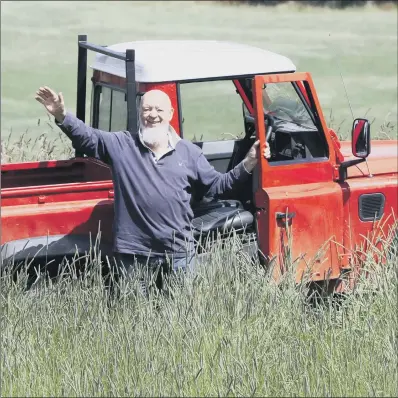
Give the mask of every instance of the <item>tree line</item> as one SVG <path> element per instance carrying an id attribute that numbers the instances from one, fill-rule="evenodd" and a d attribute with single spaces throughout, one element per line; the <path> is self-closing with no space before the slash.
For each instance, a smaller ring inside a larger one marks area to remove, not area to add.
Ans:
<path id="1" fill-rule="evenodd" d="M 394 2 L 396 5 L 396 1 L 388 0 L 379 0 L 375 1 L 365 0 L 301 0 L 296 2 L 298 2 L 304 5 L 311 6 L 325 7 L 343 9 L 349 7 L 359 7 L 364 6 L 370 3 L 377 5 L 381 5 L 389 3 L 393 4 Z M 232 1 L 232 3 L 243 3 L 256 5 L 273 6 L 283 3 L 291 2 L 291 0 L 239 0 L 237 1 Z"/>

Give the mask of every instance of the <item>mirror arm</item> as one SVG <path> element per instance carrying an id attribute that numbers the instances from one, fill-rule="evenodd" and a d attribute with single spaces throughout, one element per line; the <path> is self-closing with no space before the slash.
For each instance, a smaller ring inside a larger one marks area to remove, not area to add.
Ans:
<path id="1" fill-rule="evenodd" d="M 366 161 L 366 158 L 360 158 L 358 159 L 348 160 L 343 162 L 340 164 L 339 173 L 339 182 L 344 182 L 347 177 L 347 168 Z"/>

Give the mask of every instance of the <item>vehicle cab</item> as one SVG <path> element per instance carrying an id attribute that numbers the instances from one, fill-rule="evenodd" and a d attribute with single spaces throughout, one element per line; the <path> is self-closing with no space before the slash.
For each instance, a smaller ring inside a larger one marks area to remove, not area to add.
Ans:
<path id="1" fill-rule="evenodd" d="M 397 212 L 397 141 L 370 141 L 370 123 L 364 119 L 353 120 L 352 142 L 340 142 L 336 134 L 327 126 L 311 75 L 307 72 L 297 72 L 294 64 L 289 58 L 263 49 L 236 43 L 198 40 L 178 41 L 173 40 L 135 41 L 107 46 L 91 45 L 84 34 L 78 37 L 77 117 L 96 128 L 107 131 L 127 130 L 132 134 L 137 133 L 139 101 L 144 92 L 154 89 L 164 91 L 170 98 L 174 111 L 171 125 L 179 136 L 199 146 L 210 163 L 220 172 L 226 173 L 243 160 L 255 140 L 260 139 L 260 153 L 268 145 L 271 151 L 270 160 L 260 156 L 258 166 L 244 185 L 222 197 L 209 197 L 197 187 L 192 187 L 193 231 L 198 243 L 203 243 L 203 237 L 222 232 L 226 237 L 233 228 L 241 234 L 245 247 L 252 254 L 259 254 L 262 262 L 275 265 L 272 269 L 276 278 L 285 272 L 288 265 L 285 261 L 288 248 L 295 267 L 297 282 L 308 269 L 312 280 L 338 279 L 342 273 L 352 270 L 360 259 L 368 244 L 396 227 L 394 216 Z M 62 232 L 55 219 L 51 221 L 51 234 L 94 233 L 100 220 L 104 239 L 111 240 L 111 201 L 104 199 L 93 222 L 78 225 L 77 210 L 64 222 Z M 91 164 L 96 183 L 85 182 L 81 187 L 82 193 L 92 183 L 93 199 L 106 198 L 93 190 L 100 188 L 107 199 L 113 199 L 110 168 L 77 152 L 74 163 Z M 91 115 L 86 119 L 87 50 L 97 52 L 92 67 Z M 74 199 L 76 204 L 86 219 L 94 204 Z M 9 230 L 15 222 L 10 218 Z"/>
<path id="2" fill-rule="evenodd" d="M 297 73 L 294 63 L 287 57 L 262 49 L 235 43 L 211 41 L 138 41 L 113 45 L 106 48 L 119 53 L 134 49 L 135 92 L 136 100 L 148 90 L 159 89 L 168 94 L 175 110 L 171 125 L 182 138 L 190 140 L 200 147 L 211 164 L 220 172 L 227 172 L 240 162 L 256 139 L 260 138 L 261 146 L 270 145 L 272 157 L 268 160 L 262 158 L 256 171 L 245 186 L 223 198 L 210 198 L 215 213 L 210 217 L 204 196 L 195 196 L 196 214 L 204 214 L 204 219 L 225 222 L 222 216 L 233 217 L 237 206 L 246 221 L 245 228 L 256 235 L 259 249 L 265 258 L 279 260 L 279 269 L 283 272 L 283 254 L 286 249 L 289 233 L 293 238 L 293 259 L 297 259 L 297 278 L 310 263 L 313 279 L 324 279 L 326 274 L 333 278 L 350 268 L 353 247 L 361 242 L 360 235 L 365 235 L 374 229 L 374 221 L 387 217 L 397 208 L 395 143 L 373 142 L 375 154 L 366 167 L 363 162 L 370 152 L 370 129 L 368 121 L 359 119 L 354 122 L 355 143 L 342 145 L 333 131 L 327 126 L 311 75 L 307 73 Z M 98 53 L 93 64 L 93 96 L 91 122 L 94 127 L 110 131 L 128 128 L 127 82 L 128 62 L 108 55 Z M 229 204 L 225 200 L 232 200 L 231 213 L 223 208 Z M 211 228 L 202 221 L 202 226 Z"/>

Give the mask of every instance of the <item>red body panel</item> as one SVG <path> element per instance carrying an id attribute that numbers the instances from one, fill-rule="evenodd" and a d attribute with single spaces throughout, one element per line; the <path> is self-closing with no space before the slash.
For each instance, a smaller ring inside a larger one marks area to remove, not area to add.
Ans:
<path id="1" fill-rule="evenodd" d="M 278 75 L 255 76 L 253 90 L 256 128 L 261 148 L 266 147 L 262 91 L 263 83 L 297 81 L 305 99 L 309 101 L 305 86 L 300 82 L 306 81 L 310 88 L 326 138 L 329 151 L 329 159 L 308 163 L 295 163 L 275 166 L 260 156 L 258 188 L 255 194 L 258 244 L 264 255 L 278 258 L 275 277 L 284 272 L 283 253 L 288 243 L 288 235 L 292 233 L 292 259 L 300 258 L 295 265 L 297 282 L 302 276 L 304 271 L 310 266 L 313 280 L 322 280 L 326 277 L 337 278 L 343 270 L 348 269 L 357 252 L 364 248 L 364 238 L 386 220 L 381 229 L 386 233 L 398 211 L 397 182 L 398 167 L 397 156 L 397 141 L 372 141 L 372 151 L 366 162 L 348 168 L 348 178 L 344 183 L 339 183 L 339 164 L 344 160 L 353 159 L 350 142 L 338 142 L 337 136 L 327 128 L 311 77 L 307 72 Z M 93 240 L 100 229 L 101 240 L 112 242 L 113 202 L 113 187 L 110 170 L 106 165 L 93 159 L 80 158 L 64 161 L 33 162 L 1 165 L 2 177 L 2 188 L 1 192 L 2 208 L 1 220 L 2 226 L 1 243 L 38 236 L 72 234 L 92 234 Z M 360 221 L 358 213 L 358 198 L 362 193 L 382 192 L 386 197 L 384 218 L 378 223 Z M 176 83 L 160 83 L 156 84 L 138 84 L 138 91 L 143 92 L 153 89 L 159 89 L 168 93 L 175 111 L 171 123 L 179 135 L 178 103 Z M 104 82 L 121 87 L 125 86 L 125 79 L 100 72 L 94 72 L 94 82 Z M 250 103 L 238 81 L 234 84 L 251 112 Z M 276 213 L 295 213 L 288 221 L 276 217 Z"/>
<path id="2" fill-rule="evenodd" d="M 283 259 L 283 249 L 289 244 L 288 234 L 291 233 L 292 239 L 292 250 L 291 259 L 295 260 L 304 255 L 303 259 L 296 261 L 297 281 L 302 277 L 302 273 L 310 266 L 313 280 L 323 279 L 332 267 L 332 277 L 337 277 L 340 273 L 340 268 L 344 266 L 343 260 L 338 257 L 344 252 L 338 245 L 343 243 L 344 218 L 343 209 L 343 203 L 344 199 L 341 187 L 333 182 L 323 183 L 311 183 L 304 185 L 299 184 L 286 187 L 274 187 L 265 189 L 257 193 L 257 204 L 261 203 L 264 210 L 257 211 L 259 245 L 263 254 L 271 258 L 276 256 L 278 265 L 275 269 L 274 277 L 278 278 L 286 269 Z M 294 217 L 288 222 L 276 218 L 277 212 L 284 213 L 294 213 Z"/>
<path id="3" fill-rule="evenodd" d="M 391 174 L 398 174 L 398 141 L 394 140 L 373 140 L 371 143 L 371 153 L 367 159 L 367 164 L 364 162 L 356 165 L 348 169 L 348 177 L 364 177 L 369 175 L 369 170 L 372 175 Z M 341 151 L 347 161 L 348 160 L 355 159 L 351 151 L 351 142 L 341 142 Z M 368 169 L 367 165 L 368 163 L 369 169 Z M 366 178 L 365 181 L 369 181 Z"/>
<path id="4" fill-rule="evenodd" d="M 255 121 L 261 148 L 266 147 L 265 134 L 266 125 L 264 120 L 262 86 L 268 83 L 298 81 L 307 81 L 314 99 L 322 127 L 326 135 L 329 152 L 329 159 L 317 162 L 274 165 L 261 156 L 258 188 L 254 198 L 257 209 L 258 241 L 261 252 L 270 259 L 277 257 L 277 264 L 273 271 L 276 279 L 285 271 L 282 254 L 288 243 L 289 233 L 292 238 L 291 259 L 296 261 L 296 280 L 300 281 L 306 268 L 312 269 L 310 273 L 313 280 L 322 280 L 326 278 L 338 278 L 342 271 L 350 268 L 350 264 L 356 259 L 355 254 L 367 235 L 377 227 L 372 221 L 364 222 L 359 219 L 359 196 L 365 193 L 381 192 L 385 194 L 386 200 L 383 220 L 388 219 L 382 229 L 385 234 L 392 223 L 393 214 L 397 214 L 397 174 L 398 170 L 397 157 L 397 141 L 372 141 L 372 152 L 367 161 L 372 177 L 370 176 L 365 162 L 348 168 L 348 180 L 339 184 L 339 163 L 344 160 L 354 159 L 351 149 L 351 142 L 338 143 L 327 127 L 311 77 L 306 73 L 296 73 L 285 75 L 276 75 L 256 76 L 253 85 Z M 292 218 L 276 219 L 276 213 L 294 213 Z"/>
<path id="5" fill-rule="evenodd" d="M 113 218 L 113 185 L 109 168 L 101 162 L 87 158 L 81 158 L 65 161 L 35 162 L 1 165 L 2 183 L 1 197 L 2 205 L 1 218 L 2 226 L 1 243 L 26 238 L 49 235 L 91 233 L 95 236 L 98 230 L 99 221 L 102 220 L 101 225 L 102 236 L 104 240 L 111 241 L 111 229 Z M 68 182 L 60 183 L 66 177 Z"/>
<path id="6" fill-rule="evenodd" d="M 20 205 L 10 206 L 2 209 L 2 232 L 1 243 L 19 239 L 41 236 L 65 234 L 90 234 L 95 241 L 98 231 L 101 231 L 101 240 L 111 243 L 112 239 L 113 205 L 113 200 L 106 199 L 108 190 L 103 190 L 103 199 L 85 199 L 83 194 L 81 200 L 68 200 L 50 203 L 30 205 Z M 100 197 L 100 191 L 96 194 Z"/>
<path id="7" fill-rule="evenodd" d="M 387 175 L 385 176 L 375 176 L 371 178 L 355 178 L 346 180 L 346 188 L 349 192 L 348 196 L 349 216 L 346 228 L 346 238 L 347 246 L 356 250 L 362 247 L 363 250 L 370 246 L 366 243 L 365 237 L 370 238 L 372 232 L 381 233 L 381 237 L 386 237 L 395 219 L 397 219 L 398 205 L 397 175 Z M 383 193 L 385 197 L 384 211 L 384 215 L 380 221 L 364 221 L 360 220 L 358 210 L 359 196 L 368 193 Z"/>

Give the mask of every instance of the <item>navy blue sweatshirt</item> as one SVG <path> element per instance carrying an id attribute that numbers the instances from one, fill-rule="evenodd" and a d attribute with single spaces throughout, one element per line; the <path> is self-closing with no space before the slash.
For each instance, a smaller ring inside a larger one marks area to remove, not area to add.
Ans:
<path id="1" fill-rule="evenodd" d="M 62 124 L 56 123 L 71 140 L 73 147 L 90 157 L 98 159 L 110 165 L 114 186 L 114 201 L 113 248 L 115 252 L 132 254 L 165 256 L 173 254 L 175 258 L 185 257 L 188 242 L 192 243 L 191 224 L 193 213 L 190 203 L 191 197 L 191 185 L 198 181 L 211 194 L 221 194 L 233 188 L 235 184 L 246 179 L 249 175 L 242 162 L 226 174 L 217 172 L 207 160 L 199 147 L 189 141 L 182 139 L 171 129 L 170 134 L 171 150 L 155 162 L 154 154 L 142 143 L 139 133 L 131 134 L 127 131 L 107 132 L 91 128 L 68 112 Z"/>

